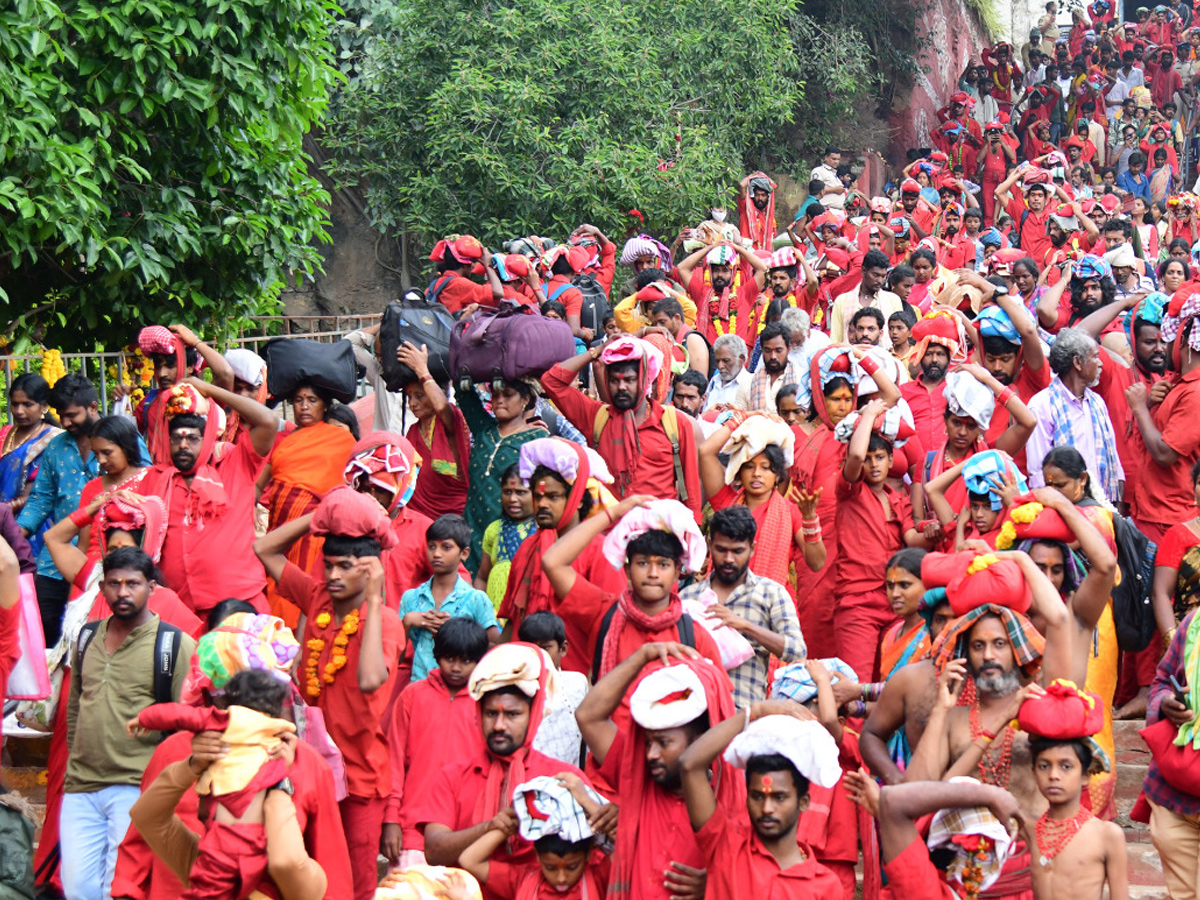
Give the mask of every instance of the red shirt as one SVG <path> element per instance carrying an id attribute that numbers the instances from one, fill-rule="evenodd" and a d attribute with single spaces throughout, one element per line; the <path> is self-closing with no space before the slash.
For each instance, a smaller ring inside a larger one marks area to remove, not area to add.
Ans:
<path id="1" fill-rule="evenodd" d="M 393 690 L 404 640 L 401 623 L 396 615 L 385 612 L 382 617 L 383 655 L 389 669 L 387 682 L 372 694 L 365 694 L 359 688 L 356 675 L 362 643 L 363 626 L 351 637 L 345 650 L 346 664 L 335 676 L 332 684 L 323 683 L 316 704 L 325 715 L 328 732 L 344 756 L 349 794 L 357 797 L 384 798 L 390 796 L 391 786 L 388 743 L 382 728 L 383 714 Z M 314 578 L 288 561 L 278 583 L 280 594 L 295 604 L 308 619 L 306 640 L 321 639 L 326 643 L 319 656 L 319 668 L 322 672 L 334 655 L 334 640 L 340 632 L 333 605 L 323 581 Z M 304 691 L 305 666 L 311 652 L 306 645 L 301 651 L 300 670 L 301 690 Z M 320 613 L 329 613 L 331 620 L 323 629 L 316 621 Z"/>
<path id="2" fill-rule="evenodd" d="M 470 454 L 470 432 L 462 412 L 453 404 L 449 407 L 456 423 L 452 440 L 441 421 L 435 418 L 430 440 L 426 440 L 420 422 L 414 422 L 407 432 L 406 437 L 421 456 L 422 464 L 413 495 L 406 507 L 410 512 L 418 512 L 432 519 L 446 513 L 461 515 L 465 507 L 469 482 L 467 462 Z"/>
<path id="3" fill-rule="evenodd" d="M 889 884 L 882 890 L 883 900 L 959 900 L 930 859 L 929 852 L 921 838 L 917 836 L 902 852 L 889 862 L 884 862 L 883 869 Z"/>
<path id="4" fill-rule="evenodd" d="M 1037 393 L 1049 387 L 1052 373 L 1047 362 L 1044 358 L 1040 369 L 1033 369 L 1023 361 L 1019 364 L 1017 375 L 1010 386 L 1025 404 Z M 1006 408 L 997 403 L 985 435 L 985 441 L 989 447 L 994 447 L 998 439 L 1010 425 L 1011 418 Z M 1023 445 L 1013 457 L 1014 462 L 1021 471 L 1026 471 L 1026 453 Z"/>
<path id="5" fill-rule="evenodd" d="M 1152 411 L 1153 422 L 1160 429 L 1163 441 L 1180 456 L 1174 466 L 1166 467 L 1156 464 L 1148 454 L 1140 470 L 1140 477 L 1134 499 L 1133 517 L 1137 519 L 1168 526 L 1186 521 L 1195 515 L 1194 493 L 1190 474 L 1192 466 L 1200 456 L 1200 416 L 1196 412 L 1200 407 L 1200 369 L 1195 369 L 1170 390 L 1162 404 Z M 1141 442 L 1140 429 L 1135 440 Z"/>
<path id="6" fill-rule="evenodd" d="M 451 273 L 437 297 L 437 302 L 441 303 L 449 312 L 454 313 L 473 303 L 488 306 L 494 306 L 492 288 L 488 283 L 480 284 L 456 273 Z M 446 276 L 440 276 L 434 281 L 435 286 Z"/>
<path id="7" fill-rule="evenodd" d="M 428 516 L 404 507 L 392 521 L 392 529 L 397 541 L 396 545 L 382 553 L 385 572 L 385 603 L 390 610 L 398 610 L 401 598 L 404 592 L 430 579 L 433 575 L 428 563 L 425 534 L 432 521 Z"/>
<path id="8" fill-rule="evenodd" d="M 1036 260 L 1044 259 L 1050 243 L 1046 228 L 1050 213 L 1050 199 L 1039 214 L 1027 209 L 1023 196 L 1012 196 L 1005 208 L 1005 212 L 1013 219 L 1014 229 L 1019 228 L 1020 246 L 1031 257 Z M 1024 216 L 1024 226 L 1020 225 Z"/>
<path id="9" fill-rule="evenodd" d="M 1104 400 L 1112 423 L 1118 454 L 1127 474 L 1124 500 L 1132 506 L 1137 492 L 1138 478 L 1130 476 L 1140 471 L 1148 464 L 1145 447 L 1123 392 L 1137 380 L 1149 387 L 1164 377 L 1156 375 L 1149 378 L 1138 368 L 1120 364 L 1111 359 L 1105 359 L 1096 390 Z M 1138 437 L 1135 441 L 1131 436 L 1134 431 L 1138 431 Z"/>
<path id="10" fill-rule="evenodd" d="M 166 536 L 159 565 L 167 581 L 189 607 L 202 616 L 224 599 L 233 598 L 250 601 L 262 613 L 268 612 L 264 596 L 266 580 L 263 568 L 253 551 L 256 496 L 256 482 L 267 458 L 257 454 L 250 439 L 236 442 L 214 465 L 224 489 L 226 508 L 223 513 L 205 518 L 202 522 L 185 522 L 190 489 L 183 476 L 171 466 L 157 466 L 143 481 L 143 491 L 161 496 L 168 508 Z"/>
<path id="11" fill-rule="evenodd" d="M 589 856 L 584 873 L 578 882 L 565 891 L 559 891 L 543 879 L 539 866 L 525 867 L 490 861 L 486 883 L 487 887 L 503 900 L 591 900 L 603 900 L 608 885 L 609 858 L 604 852 L 594 848 Z"/>
<path id="12" fill-rule="evenodd" d="M 297 744 L 296 758 L 288 774 L 293 783 L 297 818 L 309 856 L 321 865 L 328 878 L 325 900 L 350 900 L 353 892 L 348 850 L 337 805 L 333 777 L 328 765 L 313 747 L 302 741 Z M 119 847 L 113 884 L 113 896 L 138 900 L 174 900 L 184 894 L 184 889 L 170 868 L 149 849 L 135 826 L 131 826 Z M 143 791 L 169 764 L 189 758 L 192 736 L 191 732 L 178 732 L 168 737 L 155 749 L 141 782 Z M 176 810 L 186 827 L 199 835 L 205 830 L 197 816 L 199 799 L 193 786 L 184 793 Z"/>
<path id="13" fill-rule="evenodd" d="M 570 277 L 563 275 L 553 275 L 543 287 L 543 292 L 548 301 L 552 299 L 563 304 L 568 317 L 581 316 L 583 299 L 581 290 L 572 284 Z"/>
<path id="14" fill-rule="evenodd" d="M 902 396 L 912 411 L 916 433 L 925 449 L 932 449 L 940 446 L 945 442 L 946 436 L 944 415 L 946 407 L 946 401 L 944 396 L 945 380 L 940 381 L 935 387 L 929 388 L 919 377 L 898 387 Z"/>
<path id="15" fill-rule="evenodd" d="M 843 606 L 847 601 L 847 595 L 878 592 L 880 600 L 887 604 L 883 594 L 886 563 L 894 553 L 905 546 L 904 532 L 914 527 L 911 503 L 907 496 L 886 484 L 882 487 L 890 506 L 890 517 L 885 517 L 883 504 L 864 479 L 851 483 L 843 476 L 838 478 L 836 489 L 837 504 L 836 513 L 838 534 L 855 536 L 853 541 L 840 542 L 835 567 L 837 574 L 837 593 Z"/>
<path id="16" fill-rule="evenodd" d="M 477 703 L 470 696 L 465 686 L 452 696 L 442 678 L 440 669 L 433 669 L 424 680 L 410 683 L 401 693 L 393 708 L 387 733 L 392 775 L 392 786 L 384 821 L 401 824 L 403 828 L 403 847 L 407 850 L 423 850 L 424 839 L 414 820 L 416 808 L 413 797 L 422 787 L 436 777 L 446 763 L 464 759 L 483 750 Z"/>
<path id="17" fill-rule="evenodd" d="M 1190 549 L 1200 544 L 1200 538 L 1193 529 L 1185 523 L 1180 523 L 1169 528 L 1162 540 L 1158 544 L 1158 550 L 1155 560 L 1155 567 L 1179 569 L 1183 558 Z"/>
<path id="18" fill-rule="evenodd" d="M 720 806 L 695 836 L 707 861 L 708 878 L 706 895 L 709 900 L 743 900 L 748 897 L 757 900 L 842 900 L 844 895 L 840 880 L 833 872 L 816 861 L 812 847 L 798 842 L 806 861 L 783 870 L 775 859 L 763 846 L 743 812 L 731 815 Z"/>

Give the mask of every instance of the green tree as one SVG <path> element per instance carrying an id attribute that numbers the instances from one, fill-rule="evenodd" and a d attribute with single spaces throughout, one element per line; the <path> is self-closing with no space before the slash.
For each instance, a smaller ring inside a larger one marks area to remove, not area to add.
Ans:
<path id="1" fill-rule="evenodd" d="M 308 172 L 300 141 L 326 107 L 329 91 L 338 78 L 329 41 L 336 8 L 331 0 L 10 0 L 0 8 L 0 272 L 0 315 L 18 338 L 78 349 L 96 342 L 125 343 L 139 323 L 168 320 L 226 325 L 234 317 L 272 310 L 285 279 L 305 277 L 320 262 L 315 243 L 325 239 L 327 194 Z"/>
<path id="2" fill-rule="evenodd" d="M 374 3 L 370 28 L 351 20 L 340 39 L 349 82 L 333 108 L 321 143 L 332 152 L 330 170 L 339 180 L 365 182 L 375 224 L 406 231 L 423 240 L 456 231 L 471 231 L 492 243 L 518 234 L 543 233 L 562 236 L 583 220 L 611 230 L 623 228 L 631 207 L 644 212 L 648 228 L 660 232 L 695 218 L 714 202 L 730 202 L 748 153 L 776 123 L 788 120 L 802 91 L 798 63 L 788 35 L 788 22 L 799 1 L 717 0 L 664 3 L 659 0 L 532 0 L 519 4 L 472 0 L 405 0 L 404 4 Z"/>

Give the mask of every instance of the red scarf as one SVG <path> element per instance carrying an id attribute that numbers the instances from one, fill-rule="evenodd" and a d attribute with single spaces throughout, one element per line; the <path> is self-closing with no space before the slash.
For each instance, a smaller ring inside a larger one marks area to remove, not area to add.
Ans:
<path id="1" fill-rule="evenodd" d="M 649 615 L 639 608 L 633 598 L 631 589 L 627 589 L 619 598 L 603 645 L 600 670 L 597 676 L 602 677 L 618 664 L 618 658 L 620 637 L 627 623 L 632 624 L 636 629 L 645 633 L 659 632 L 677 623 L 683 614 L 682 604 L 678 594 L 673 592 L 667 609 L 656 615 Z"/>
<path id="2" fill-rule="evenodd" d="M 164 463 L 158 462 L 143 479 L 143 492 L 161 497 L 167 508 L 167 523 L 171 520 L 172 487 L 175 478 L 192 477 L 183 518 L 184 523 L 203 529 L 205 522 L 223 515 L 228 507 L 227 496 L 218 471 L 210 461 L 217 444 L 218 414 L 211 400 L 205 422 L 203 441 L 193 469 L 188 472 L 180 472 L 169 459 Z M 162 420 L 162 433 L 169 438 L 169 422 Z M 159 395 L 165 404 L 167 391 Z"/>

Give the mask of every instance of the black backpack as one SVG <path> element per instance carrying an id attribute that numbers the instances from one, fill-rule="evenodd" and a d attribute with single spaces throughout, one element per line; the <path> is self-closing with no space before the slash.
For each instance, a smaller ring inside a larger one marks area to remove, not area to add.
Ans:
<path id="1" fill-rule="evenodd" d="M 418 299 L 415 295 L 387 303 L 379 331 L 381 366 L 384 380 L 389 391 L 399 391 L 417 378 L 410 366 L 399 363 L 396 358 L 397 348 L 407 340 L 418 347 L 425 345 L 429 353 L 428 365 L 431 377 L 442 385 L 449 381 L 449 344 L 455 321 L 453 316 L 442 304 Z M 435 290 L 436 282 L 426 293 L 426 297 L 440 295 L 440 288 Z"/>
<path id="2" fill-rule="evenodd" d="M 574 276 L 572 282 L 581 292 L 583 296 L 583 301 L 581 309 L 581 326 L 592 330 L 593 336 L 602 336 L 605 319 L 610 315 L 610 309 L 606 292 L 593 274 L 584 273 Z"/>
<path id="3" fill-rule="evenodd" d="M 614 603 L 603 616 L 596 639 L 592 670 L 592 680 L 593 684 L 599 680 L 603 649 L 605 639 L 610 629 L 612 620 L 618 605 Z M 695 629 L 693 620 L 687 613 L 683 613 L 677 623 L 677 631 L 680 643 L 689 647 L 695 648 Z"/>
<path id="4" fill-rule="evenodd" d="M 170 703 L 173 699 L 173 680 L 181 644 L 182 630 L 160 619 L 156 634 L 154 650 L 153 693 L 155 703 Z M 81 628 L 76 651 L 73 671 L 81 690 L 83 685 L 83 658 L 98 630 L 102 620 L 87 623 Z"/>
<path id="5" fill-rule="evenodd" d="M 1152 604 L 1152 585 L 1157 546 L 1128 519 L 1114 512 L 1113 517 L 1120 581 L 1112 590 L 1114 624 L 1120 649 L 1129 652 L 1139 652 L 1149 645 L 1157 627 Z"/>

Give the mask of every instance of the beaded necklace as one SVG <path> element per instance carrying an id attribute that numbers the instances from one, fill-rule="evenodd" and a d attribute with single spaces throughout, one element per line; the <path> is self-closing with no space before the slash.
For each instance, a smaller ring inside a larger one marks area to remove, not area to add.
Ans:
<path id="1" fill-rule="evenodd" d="M 1075 836 L 1086 822 L 1095 817 L 1088 807 L 1081 805 L 1077 813 L 1071 818 L 1058 820 L 1050 818 L 1049 812 L 1045 813 L 1037 820 L 1035 828 L 1041 866 L 1047 867 Z"/>
<path id="2" fill-rule="evenodd" d="M 360 620 L 359 610 L 356 609 L 347 614 L 337 634 L 333 639 L 333 651 L 322 672 L 320 665 L 320 656 L 326 645 L 325 639 L 319 638 L 311 638 L 306 641 L 309 654 L 305 664 L 305 676 L 306 694 L 311 701 L 315 702 L 321 693 L 323 682 L 326 686 L 332 684 L 336 675 L 347 663 L 346 651 L 351 636 L 359 630 Z M 313 622 L 321 629 L 327 628 L 333 619 L 329 612 L 321 612 Z"/>
<path id="3" fill-rule="evenodd" d="M 1014 734 L 1013 729 L 1006 724 L 1002 730 L 1003 734 L 998 759 L 991 756 L 992 746 L 988 747 L 983 753 L 978 764 L 982 782 L 1007 789 L 1009 785 Z M 980 711 L 978 701 L 970 705 L 969 718 L 971 741 L 975 740 L 984 733 L 980 721 Z"/>

